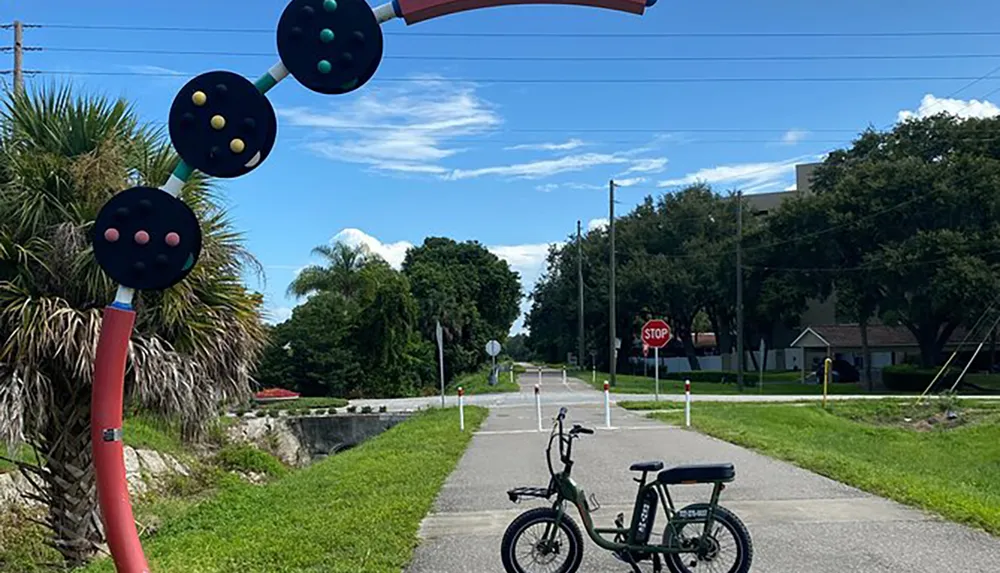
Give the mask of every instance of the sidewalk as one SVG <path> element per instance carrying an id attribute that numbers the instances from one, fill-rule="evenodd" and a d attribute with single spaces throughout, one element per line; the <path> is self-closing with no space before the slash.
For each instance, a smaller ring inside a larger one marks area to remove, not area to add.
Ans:
<path id="1" fill-rule="evenodd" d="M 612 430 L 605 430 L 601 394 L 572 379 L 562 393 L 554 393 L 562 378 L 554 373 L 543 377 L 543 392 L 560 400 L 545 403 L 544 417 L 548 425 L 561 402 L 579 403 L 569 407 L 567 422 L 596 428 L 597 434 L 581 438 L 574 446 L 574 479 L 604 506 L 593 517 L 599 525 L 610 525 L 619 510 L 629 515 L 636 488 L 627 467 L 636 460 L 662 459 L 667 465 L 731 460 L 737 467 L 737 478 L 723 494 L 721 504 L 735 511 L 749 527 L 755 546 L 753 572 L 790 573 L 887 573 L 992 572 L 1000 560 L 1000 540 L 988 535 L 863 492 L 812 473 L 692 431 L 667 426 L 619 408 L 612 409 Z M 492 411 L 421 526 L 421 542 L 407 573 L 503 573 L 498 551 L 505 527 L 518 514 L 534 504 L 513 505 L 505 495 L 508 488 L 528 485 L 543 486 L 549 481 L 543 454 L 548 434 L 534 431 L 538 425 L 533 405 L 510 405 Z M 586 539 L 582 573 L 627 573 L 630 569 Z M 707 486 L 682 486 L 672 489 L 678 504 L 707 500 Z M 534 373 L 520 377 L 526 392 L 538 379 Z M 664 524 L 660 515 L 655 528 L 662 531 Z"/>

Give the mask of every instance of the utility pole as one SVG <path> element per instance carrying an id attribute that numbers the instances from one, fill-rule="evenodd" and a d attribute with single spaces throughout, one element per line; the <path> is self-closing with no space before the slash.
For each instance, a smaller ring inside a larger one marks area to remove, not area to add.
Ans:
<path id="1" fill-rule="evenodd" d="M 613 180 L 609 180 L 609 231 L 610 247 L 609 326 L 610 366 L 609 370 L 610 376 L 610 384 L 613 388 L 616 384 L 616 364 L 617 360 L 616 337 L 616 305 L 615 301 L 616 289 L 615 266 L 616 268 L 615 255 L 614 192 L 615 188 L 615 184 Z"/>
<path id="2" fill-rule="evenodd" d="M 583 260 L 582 247 L 582 222 L 578 219 L 577 226 L 577 246 L 578 256 L 577 267 L 578 289 L 578 365 L 582 370 L 585 366 L 583 361 L 584 351 L 584 290 L 582 264 Z"/>
<path id="3" fill-rule="evenodd" d="M 14 36 L 13 54 L 14 54 L 13 74 L 14 82 L 14 91 L 15 95 L 20 95 L 24 91 L 23 80 L 23 25 L 19 20 L 15 20 L 13 24 Z"/>
<path id="4" fill-rule="evenodd" d="M 737 326 L 737 382 L 739 390 L 742 391 L 744 386 L 744 331 L 743 286 L 742 273 L 743 269 L 742 260 L 742 237 L 743 233 L 742 206 L 742 192 L 737 190 L 737 231 L 736 254 L 736 298 Z"/>

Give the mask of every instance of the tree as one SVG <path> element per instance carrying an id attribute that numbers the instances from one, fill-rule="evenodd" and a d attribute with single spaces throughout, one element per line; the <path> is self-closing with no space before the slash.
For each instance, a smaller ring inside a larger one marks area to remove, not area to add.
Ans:
<path id="1" fill-rule="evenodd" d="M 995 135 L 1000 131 L 1000 119 L 962 119 L 942 114 L 902 122 L 886 133 L 868 129 L 849 148 L 832 152 L 815 172 L 813 186 L 817 198 L 800 209 L 814 219 L 822 219 L 830 230 L 804 241 L 801 248 L 816 255 L 808 260 L 844 270 L 825 280 L 845 300 L 841 306 L 864 326 L 870 318 L 905 326 L 919 342 L 923 366 L 938 364 L 942 348 L 959 326 L 973 323 L 997 293 L 998 248 L 1000 244 L 1000 146 Z"/>
<path id="2" fill-rule="evenodd" d="M 43 462 L 39 467 L 20 465 L 22 471 L 42 486 L 41 496 L 49 509 L 44 523 L 52 532 L 52 542 L 71 567 L 87 562 L 103 539 L 96 504 L 89 421 L 93 361 L 103 306 L 114 299 L 115 286 L 93 259 L 87 235 L 101 206 L 115 193 L 137 184 L 160 185 L 179 162 L 160 133 L 141 126 L 126 102 L 75 96 L 69 88 L 49 88 L 30 94 L 6 95 L 0 114 L 0 440 L 10 445 L 26 442 L 38 448 Z M 202 259 L 185 281 L 164 292 L 138 292 L 135 302 L 138 312 L 126 378 L 126 395 L 132 406 L 180 418 L 186 437 L 193 437 L 217 412 L 219 403 L 248 399 L 254 365 L 265 340 L 260 320 L 260 299 L 242 287 L 241 275 L 260 266 L 246 250 L 206 178 L 195 176 L 182 188 L 181 197 L 198 214 L 204 236 Z"/>
<path id="3" fill-rule="evenodd" d="M 353 299 L 361 287 L 363 280 L 360 275 L 361 270 L 370 262 L 380 258 L 363 245 L 352 246 L 342 242 L 338 242 L 332 245 L 321 245 L 314 248 L 312 253 L 324 257 L 326 265 L 311 265 L 302 270 L 288 287 L 288 293 L 300 297 L 317 292 L 332 292 L 349 299 Z"/>
<path id="4" fill-rule="evenodd" d="M 533 358 L 527 344 L 527 335 L 522 332 L 508 338 L 506 346 L 506 352 L 512 360 L 523 362 L 529 361 Z"/>
<path id="5" fill-rule="evenodd" d="M 417 301 L 419 330 L 429 340 L 434 340 L 436 324 L 440 320 L 446 338 L 445 361 L 447 377 L 474 369 L 486 359 L 484 348 L 487 341 L 493 338 L 503 341 L 520 312 L 519 305 L 522 294 L 518 274 L 505 262 L 476 241 L 458 242 L 448 238 L 428 237 L 423 244 L 408 250 L 402 267 Z"/>

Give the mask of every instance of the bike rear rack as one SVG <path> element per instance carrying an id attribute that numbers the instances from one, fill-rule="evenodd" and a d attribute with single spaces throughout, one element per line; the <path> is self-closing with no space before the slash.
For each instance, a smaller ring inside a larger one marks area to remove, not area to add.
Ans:
<path id="1" fill-rule="evenodd" d="M 550 488 L 530 487 L 519 487 L 507 491 L 509 497 L 512 502 L 517 503 L 519 502 L 521 498 L 540 498 L 547 499 L 552 496 L 554 492 Z"/>

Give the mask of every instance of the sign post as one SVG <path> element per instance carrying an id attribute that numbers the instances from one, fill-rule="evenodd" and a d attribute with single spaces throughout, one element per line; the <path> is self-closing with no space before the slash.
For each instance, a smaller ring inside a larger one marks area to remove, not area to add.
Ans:
<path id="1" fill-rule="evenodd" d="M 664 320 L 658 319 L 653 319 L 646 322 L 642 328 L 641 333 L 641 338 L 644 345 L 650 347 L 654 348 L 655 376 L 655 400 L 659 401 L 659 363 L 658 350 L 666 345 L 672 337 L 670 326 Z"/>
<path id="2" fill-rule="evenodd" d="M 443 346 L 443 330 L 439 321 L 436 321 L 436 337 L 438 346 L 439 362 L 441 397 L 441 404 L 443 408 L 445 405 L 445 382 L 444 369 Z"/>
<path id="3" fill-rule="evenodd" d="M 690 428 L 691 404 L 691 399 L 690 380 L 685 380 L 685 426 Z"/>
<path id="4" fill-rule="evenodd" d="M 492 339 L 486 344 L 485 349 L 487 353 L 491 358 L 491 370 L 489 378 L 489 385 L 496 385 L 498 376 L 496 368 L 496 357 L 500 352 L 502 348 L 498 341 Z"/>

